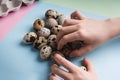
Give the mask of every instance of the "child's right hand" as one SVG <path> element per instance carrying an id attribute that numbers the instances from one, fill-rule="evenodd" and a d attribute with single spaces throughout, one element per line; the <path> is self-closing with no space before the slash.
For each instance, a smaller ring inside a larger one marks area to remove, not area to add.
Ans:
<path id="1" fill-rule="evenodd" d="M 85 41 L 84 42 L 85 45 L 81 48 L 72 52 L 71 52 L 70 56 L 72 57 L 76 56 L 80 56 L 92 50 L 100 45 L 104 43 L 113 37 L 117 35 L 120 31 L 120 26 L 119 29 L 113 24 L 112 24 L 111 20 L 101 20 L 91 19 L 87 18 L 80 13 L 81 12 L 76 11 L 72 13 L 71 16 L 72 19 L 66 20 L 65 21 L 63 27 L 60 31 L 57 37 L 58 49 L 60 50 L 66 43 L 71 42 L 77 40 Z M 78 20 L 75 20 L 76 19 Z"/>

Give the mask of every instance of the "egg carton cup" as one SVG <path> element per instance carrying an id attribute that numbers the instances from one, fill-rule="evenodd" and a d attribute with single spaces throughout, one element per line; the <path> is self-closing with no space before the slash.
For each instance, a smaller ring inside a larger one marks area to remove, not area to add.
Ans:
<path id="1" fill-rule="evenodd" d="M 24 2 L 25 5 L 29 5 L 33 3 L 35 0 L 0 0 L 0 17 L 3 17 L 8 15 L 9 13 L 9 12 L 13 11 L 17 11 L 22 5 Z"/>

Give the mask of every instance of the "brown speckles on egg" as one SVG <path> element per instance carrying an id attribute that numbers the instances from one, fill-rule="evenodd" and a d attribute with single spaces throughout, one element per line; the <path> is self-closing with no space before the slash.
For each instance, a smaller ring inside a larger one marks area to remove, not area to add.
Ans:
<path id="1" fill-rule="evenodd" d="M 38 49 L 38 48 L 41 43 L 35 43 L 34 46 L 34 48 Z"/>
<path id="2" fill-rule="evenodd" d="M 30 41 L 33 42 L 34 42 L 36 38 L 33 36 L 31 38 L 30 36 Z"/>
<path id="3" fill-rule="evenodd" d="M 43 37 L 40 37 L 34 41 L 33 46 L 38 49 L 42 49 L 40 48 L 47 44 L 47 40 Z M 38 44 L 39 44 L 39 45 L 38 46 Z"/>
<path id="4" fill-rule="evenodd" d="M 33 29 L 36 31 L 38 31 L 42 29 L 43 27 L 44 29 L 44 24 L 45 24 L 43 20 L 42 19 L 39 19 L 35 20 L 35 21 L 33 25 Z"/>
<path id="5" fill-rule="evenodd" d="M 56 38 L 53 38 L 52 41 L 56 41 Z"/>
<path id="6" fill-rule="evenodd" d="M 40 51 L 40 55 L 41 59 L 47 59 L 51 56 L 52 52 L 52 48 L 49 46 L 46 45 L 42 47 Z"/>
<path id="7" fill-rule="evenodd" d="M 52 18 L 56 19 L 58 14 L 57 11 L 49 9 L 50 10 L 47 10 L 45 14 L 46 18 Z"/>
<path id="8" fill-rule="evenodd" d="M 43 50 L 46 49 L 46 45 L 45 47 L 44 45 Z"/>
<path id="9" fill-rule="evenodd" d="M 59 25 L 63 25 L 64 21 L 68 18 L 64 15 L 63 14 L 59 15 L 58 14 L 57 20 Z"/>
<path id="10" fill-rule="evenodd" d="M 50 29 L 46 28 L 43 28 L 37 32 L 39 36 L 42 36 L 47 38 L 50 34 Z"/>
<path id="11" fill-rule="evenodd" d="M 55 27 L 58 28 L 57 24 Z"/>
<path id="12" fill-rule="evenodd" d="M 57 25 L 53 27 L 52 26 L 51 32 L 56 35 L 57 35 L 62 27 L 61 25 Z"/>
<path id="13" fill-rule="evenodd" d="M 38 21 L 38 24 L 41 25 L 41 21 Z"/>
<path id="14" fill-rule="evenodd" d="M 44 52 L 41 52 L 41 54 L 44 54 Z"/>
<path id="15" fill-rule="evenodd" d="M 87 71 L 87 68 L 84 66 L 80 66 L 80 67 L 82 70 Z"/>
<path id="16" fill-rule="evenodd" d="M 40 50 L 40 55 L 41 59 L 47 59 L 51 56 L 52 57 L 51 53 L 52 54 L 55 54 L 52 52 L 57 51 L 58 53 L 57 47 L 57 43 L 56 36 L 62 28 L 62 24 L 63 24 L 65 19 L 68 19 L 64 16 L 66 15 L 58 14 L 57 11 L 53 10 L 49 9 L 51 10 L 48 10 L 45 14 L 46 18 L 46 22 L 43 21 L 45 20 L 39 19 L 35 20 L 35 22 L 33 24 L 33 28 L 35 32 L 31 32 L 26 34 L 23 40 L 26 44 L 33 44 L 33 47 Z M 70 52 L 73 50 L 78 49 L 80 48 L 82 44 L 81 43 L 83 42 L 75 41 L 77 42 L 72 42 L 66 44 L 66 46 L 65 44 L 61 50 L 59 50 L 62 54 L 63 55 L 65 56 L 63 57 L 69 57 Z"/>
<path id="17" fill-rule="evenodd" d="M 71 47 L 72 50 L 75 50 L 81 48 L 83 45 L 84 47 L 84 45 L 83 41 L 77 40 L 79 41 L 74 41 L 70 43 L 69 43 Z"/>
<path id="18" fill-rule="evenodd" d="M 49 42 L 48 46 L 49 45 L 54 49 L 58 48 L 57 47 L 56 36 L 57 35 L 50 35 L 48 38 L 48 44 Z"/>
<path id="19" fill-rule="evenodd" d="M 46 27 L 50 29 L 54 26 L 58 25 L 58 23 L 55 19 L 51 18 L 50 18 L 46 20 Z"/>
<path id="20" fill-rule="evenodd" d="M 57 29 L 58 32 L 61 30 Z"/>
<path id="21" fill-rule="evenodd" d="M 27 39 L 26 42 L 29 42 Z"/>
<path id="22" fill-rule="evenodd" d="M 28 44 L 32 44 L 37 37 L 37 34 L 34 32 L 30 32 L 26 34 L 23 39 L 24 43 Z"/>

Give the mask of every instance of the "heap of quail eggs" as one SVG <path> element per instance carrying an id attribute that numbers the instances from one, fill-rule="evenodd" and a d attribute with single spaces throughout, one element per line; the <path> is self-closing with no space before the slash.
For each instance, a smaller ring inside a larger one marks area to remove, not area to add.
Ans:
<path id="1" fill-rule="evenodd" d="M 58 33 L 61 29 L 64 22 L 67 17 L 63 14 L 59 14 L 57 11 L 50 9 L 46 11 L 45 16 L 46 20 L 40 19 L 35 20 L 34 25 L 33 23 L 33 27 L 34 31 L 32 32 L 27 33 L 24 37 L 23 40 L 24 43 L 27 44 L 33 44 L 33 47 L 39 50 L 40 52 L 40 58 L 44 60 L 49 59 L 51 59 L 52 55 L 56 54 L 54 53 L 57 52 L 61 54 L 65 57 L 68 57 L 70 52 L 73 50 L 77 49 L 81 47 L 83 45 L 81 41 L 76 41 L 66 44 L 62 49 L 58 51 L 57 48 L 57 46 L 56 37 Z"/>

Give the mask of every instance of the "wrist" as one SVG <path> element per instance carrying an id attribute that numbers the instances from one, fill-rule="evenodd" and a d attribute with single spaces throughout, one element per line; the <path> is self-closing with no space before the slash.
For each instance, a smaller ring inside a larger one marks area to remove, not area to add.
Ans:
<path id="1" fill-rule="evenodd" d="M 109 37 L 108 38 L 110 39 L 116 36 L 120 35 L 120 18 L 112 18 L 114 19 L 109 18 L 111 19 L 106 19 L 105 21 L 107 24 L 106 23 L 108 31 L 108 35 Z"/>

